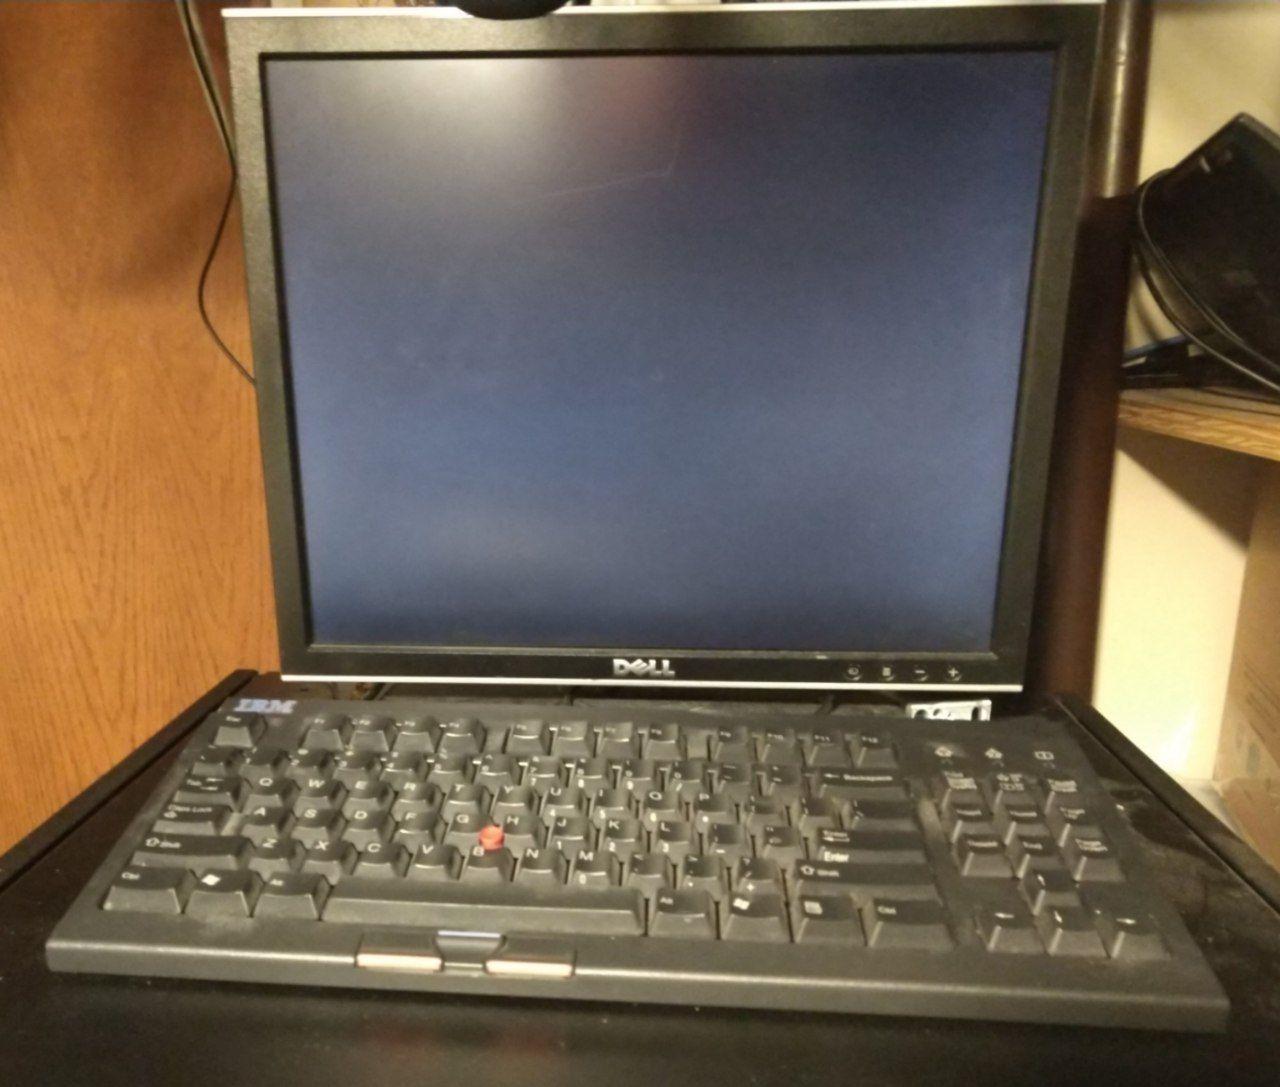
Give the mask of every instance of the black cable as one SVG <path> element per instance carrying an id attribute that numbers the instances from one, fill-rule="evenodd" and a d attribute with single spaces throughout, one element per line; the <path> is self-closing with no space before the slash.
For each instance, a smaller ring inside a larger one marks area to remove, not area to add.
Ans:
<path id="1" fill-rule="evenodd" d="M 237 184 L 237 161 L 228 121 L 224 111 L 202 35 L 194 21 L 190 0 L 175 0 L 184 35 L 193 58 L 203 91 L 228 159 L 230 174 L 228 189 L 211 243 L 200 272 L 196 291 L 197 308 L 203 324 L 220 351 L 250 385 L 256 385 L 255 377 L 231 350 L 218 332 L 208 312 L 206 300 L 208 279 L 223 237 L 235 196 Z"/>
<path id="2" fill-rule="evenodd" d="M 1189 329 L 1178 317 L 1153 278 L 1148 253 L 1177 289 L 1189 298 L 1193 297 L 1176 270 L 1155 243 L 1148 229 L 1145 218 L 1145 204 L 1150 185 L 1167 171 L 1152 177 L 1139 188 L 1136 204 L 1136 223 L 1141 243 L 1136 248 L 1136 255 L 1140 270 L 1150 289 L 1151 295 L 1165 316 L 1188 341 L 1225 365 L 1280 394 L 1280 385 L 1223 354 Z M 1199 308 L 1214 330 L 1239 349 L 1254 357 L 1269 371 L 1275 364 L 1238 337 L 1208 305 L 1200 301 Z"/>

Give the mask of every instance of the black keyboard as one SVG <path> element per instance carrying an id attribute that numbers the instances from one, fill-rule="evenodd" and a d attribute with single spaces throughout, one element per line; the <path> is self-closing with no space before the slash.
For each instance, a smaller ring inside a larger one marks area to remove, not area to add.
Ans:
<path id="1" fill-rule="evenodd" d="M 765 716 L 533 704 L 466 705 L 393 698 L 378 702 L 300 701 L 288 713 L 218 712 L 206 722 L 49 940 L 48 959 L 54 969 L 259 982 L 1216 1030 L 1225 1022 L 1227 1000 L 1171 906 L 1154 890 L 1128 825 L 1060 723 L 1031 716 L 994 723 L 942 722 L 880 716 Z"/>

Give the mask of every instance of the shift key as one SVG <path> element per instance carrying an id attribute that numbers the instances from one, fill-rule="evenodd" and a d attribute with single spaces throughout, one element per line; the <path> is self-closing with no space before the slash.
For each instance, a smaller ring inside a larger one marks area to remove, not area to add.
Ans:
<path id="1" fill-rule="evenodd" d="M 237 836 L 157 834 L 147 836 L 132 857 L 131 864 L 143 867 L 165 867 L 186 868 L 198 872 L 206 870 L 232 870 L 244 867 L 250 853 L 250 845 L 247 839 Z"/>
<path id="2" fill-rule="evenodd" d="M 870 863 L 832 863 L 811 860 L 795 862 L 790 875 L 789 886 L 798 894 L 820 894 L 839 893 L 850 894 L 864 902 L 876 897 L 912 900 L 939 901 L 939 896 L 932 870 L 926 865 Z"/>

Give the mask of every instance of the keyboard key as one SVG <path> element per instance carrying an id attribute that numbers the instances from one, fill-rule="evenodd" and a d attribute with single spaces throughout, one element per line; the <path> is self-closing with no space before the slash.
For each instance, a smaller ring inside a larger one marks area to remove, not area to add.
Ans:
<path id="1" fill-rule="evenodd" d="M 858 770 L 824 769 L 815 772 L 812 778 L 812 786 L 817 795 L 838 800 L 903 800 L 909 795 L 905 782 L 898 774 L 886 772 L 869 772 Z"/>
<path id="2" fill-rule="evenodd" d="M 596 827 L 602 827 L 610 820 L 629 818 L 635 814 L 637 807 L 637 799 L 631 791 L 615 788 L 601 790 L 597 795 L 591 809 L 591 820 Z"/>
<path id="3" fill-rule="evenodd" d="M 177 914 L 182 913 L 195 879 L 190 872 L 184 869 L 150 868 L 130 866 L 121 871 L 109 888 L 102 906 L 104 910 L 148 913 Z"/>
<path id="4" fill-rule="evenodd" d="M 618 786 L 639 795 L 656 787 L 660 780 L 657 763 L 653 759 L 633 758 L 622 761 L 618 776 Z"/>
<path id="5" fill-rule="evenodd" d="M 614 763 L 606 758 L 592 757 L 577 759 L 566 765 L 565 772 L 568 783 L 580 788 L 588 797 L 596 797 L 602 790 L 614 787 Z"/>
<path id="6" fill-rule="evenodd" d="M 1042 782 L 1045 793 L 1045 812 L 1052 812 L 1063 806 L 1072 807 L 1078 807 L 1080 798 L 1080 786 L 1077 780 L 1068 776 L 1052 775 L 1043 777 Z"/>
<path id="7" fill-rule="evenodd" d="M 863 799 L 849 801 L 844 808 L 845 824 L 848 828 L 858 830 L 899 831 L 918 831 L 919 827 L 915 805 L 909 800 L 871 800 Z"/>
<path id="8" fill-rule="evenodd" d="M 578 853 L 573 863 L 573 868 L 569 878 L 569 884 L 575 888 L 593 890 L 621 885 L 622 866 L 615 854 L 603 851 L 585 850 Z"/>
<path id="9" fill-rule="evenodd" d="M 237 836 L 151 834 L 147 836 L 131 858 L 131 866 L 185 868 L 197 872 L 212 870 L 230 870 L 244 868 L 251 853 L 251 844 L 247 839 Z"/>
<path id="10" fill-rule="evenodd" d="M 266 724 L 258 714 L 223 713 L 217 716 L 217 725 L 213 742 L 217 747 L 249 749 L 255 746 L 266 732 Z"/>
<path id="11" fill-rule="evenodd" d="M 963 835 L 974 834 L 986 836 L 998 834 L 996 821 L 991 810 L 985 802 L 979 803 L 953 803 L 942 806 L 941 817 L 942 825 L 950 841 L 955 842 Z"/>
<path id="12" fill-rule="evenodd" d="M 676 792 L 685 803 L 689 803 L 701 793 L 707 791 L 709 782 L 708 765 L 704 759 L 688 759 L 675 763 L 667 770 L 666 787 Z"/>
<path id="13" fill-rule="evenodd" d="M 286 837 L 291 830 L 294 819 L 286 808 L 277 808 L 257 807 L 246 813 L 236 828 L 239 834 L 247 838 L 256 844 L 266 839 Z"/>
<path id="14" fill-rule="evenodd" d="M 334 758 L 332 766 L 332 777 L 349 788 L 356 783 L 379 778 L 381 774 L 381 764 L 377 755 L 369 751 L 353 752 L 344 751 Z"/>
<path id="15" fill-rule="evenodd" d="M 608 722 L 599 727 L 596 746 L 596 755 L 601 758 L 613 760 L 618 759 L 626 759 L 639 754 L 639 735 L 633 722 Z"/>
<path id="16" fill-rule="evenodd" d="M 393 817 L 399 820 L 404 819 L 409 813 L 434 812 L 438 813 L 444 796 L 437 787 L 431 783 L 414 781 L 407 784 L 399 790 L 392 804 L 391 812 Z"/>
<path id="17" fill-rule="evenodd" d="M 466 814 L 477 819 L 487 814 L 490 804 L 490 793 L 480 786 L 471 784 L 456 784 L 449 789 L 442 804 L 441 814 L 444 819 L 451 823 L 460 815 Z"/>
<path id="18" fill-rule="evenodd" d="M 508 848 L 517 853 L 525 849 L 539 847 L 545 843 L 547 832 L 546 827 L 537 816 L 529 814 L 509 815 L 502 818 L 500 825 L 503 829 L 505 842 Z"/>
<path id="19" fill-rule="evenodd" d="M 322 876 L 330 883 L 336 883 L 354 869 L 358 856 L 356 848 L 349 843 L 340 841 L 321 841 L 307 849 L 302 861 L 302 871 L 309 874 Z"/>
<path id="20" fill-rule="evenodd" d="M 958 868 L 963 876 L 989 878 L 1012 878 L 1013 871 L 1001 839 L 997 835 L 961 834 L 953 846 L 953 855 Z"/>
<path id="21" fill-rule="evenodd" d="M 875 898 L 862 909 L 868 947 L 879 949 L 899 949 L 933 951 L 950 951 L 954 945 L 946 911 L 939 902 Z"/>
<path id="22" fill-rule="evenodd" d="M 532 848 L 524 851 L 515 874 L 515 882 L 537 886 L 560 886 L 566 882 L 570 862 L 558 849 Z"/>
<path id="23" fill-rule="evenodd" d="M 727 725 L 718 727 L 712 735 L 710 747 L 710 758 L 721 763 L 737 763 L 748 764 L 756 761 L 757 753 L 755 738 L 745 725 Z"/>
<path id="24" fill-rule="evenodd" d="M 806 765 L 813 768 L 824 767 L 852 767 L 852 758 L 843 732 L 835 729 L 815 729 L 803 742 Z"/>
<path id="25" fill-rule="evenodd" d="M 1054 908 L 1079 909 L 1081 904 L 1077 888 L 1069 873 L 1064 870 L 1049 869 L 1045 870 L 1031 869 L 1024 874 L 1019 884 L 1022 895 L 1036 915 Z"/>
<path id="26" fill-rule="evenodd" d="M 162 810 L 152 828 L 159 833 L 218 835 L 225 828 L 232 815 L 232 809 L 225 805 L 197 804 L 171 804 Z"/>
<path id="27" fill-rule="evenodd" d="M 245 918 L 251 915 L 262 886 L 262 879 L 253 871 L 209 871 L 196 878 L 187 901 L 185 911 L 187 915 L 201 919 Z"/>
<path id="28" fill-rule="evenodd" d="M 648 898 L 652 898 L 658 891 L 671 887 L 672 883 L 673 867 L 669 860 L 662 855 L 651 853 L 633 853 L 626 861 L 626 870 L 624 876 L 624 885 L 638 889 Z"/>
<path id="29" fill-rule="evenodd" d="M 617 818 L 606 820 L 600 829 L 599 848 L 623 861 L 636 852 L 644 852 L 646 843 L 646 835 L 640 822 L 632 818 Z"/>
<path id="30" fill-rule="evenodd" d="M 978 933 L 988 951 L 1013 954 L 1042 954 L 1044 949 L 1033 918 L 1025 908 L 1011 907 L 983 907 L 976 910 L 975 921 Z"/>
<path id="31" fill-rule="evenodd" d="M 781 894 L 743 894 L 735 891 L 725 903 L 721 928 L 721 937 L 726 940 L 741 940 L 757 942 L 789 942 L 790 934 L 785 904 Z"/>
<path id="32" fill-rule="evenodd" d="M 777 863 L 771 860 L 762 858 L 741 858 L 733 870 L 732 883 L 735 894 L 755 895 L 760 894 L 781 894 L 783 890 L 783 879 L 781 870 Z"/>
<path id="33" fill-rule="evenodd" d="M 395 723 L 393 719 L 384 715 L 363 714 L 352 718 L 347 746 L 353 751 L 386 752 L 391 751 L 391 743 L 395 736 Z"/>
<path id="34" fill-rule="evenodd" d="M 1012 804 L 1026 806 L 1035 804 L 1035 778 L 1028 774 L 1014 771 L 999 771 L 987 776 L 984 781 L 984 788 L 993 806 L 998 808 Z"/>
<path id="35" fill-rule="evenodd" d="M 341 810 L 347 795 L 346 787 L 339 781 L 316 778 L 309 778 L 302 781 L 293 805 L 295 813 L 300 814 L 305 811 L 318 809 L 331 810 Z"/>
<path id="36" fill-rule="evenodd" d="M 1121 911 L 1099 910 L 1096 916 L 1097 928 L 1107 954 L 1112 958 L 1133 962 L 1166 959 L 1169 954 L 1163 941 L 1148 916 L 1138 911 Z"/>
<path id="37" fill-rule="evenodd" d="M 706 893 L 717 901 L 723 899 L 728 891 L 727 867 L 722 857 L 694 854 L 686 857 L 678 867 L 679 873 L 677 884 L 679 889 Z"/>
<path id="38" fill-rule="evenodd" d="M 492 794 L 497 794 L 501 789 L 519 784 L 524 769 L 516 756 L 509 754 L 490 754 L 481 755 L 476 763 L 473 779 L 474 784 L 485 788 Z"/>
<path id="39" fill-rule="evenodd" d="M 894 747 L 883 734 L 866 731 L 858 734 L 854 741 L 853 756 L 855 767 L 864 770 L 889 770 L 896 769 L 898 765 L 898 758 Z"/>
<path id="40" fill-rule="evenodd" d="M 1036 806 L 1031 804 L 1010 802 L 997 809 L 996 816 L 997 830 L 1007 842 L 1012 843 L 1015 838 L 1022 836 L 1043 836 L 1048 834 L 1049 830 Z"/>
<path id="41" fill-rule="evenodd" d="M 812 840 L 810 855 L 816 860 L 838 863 L 862 863 L 904 865 L 924 865 L 927 859 L 924 840 L 919 831 L 839 830 L 820 830 Z"/>
<path id="42" fill-rule="evenodd" d="M 752 851 L 751 840 L 745 828 L 736 824 L 712 824 L 703 836 L 703 847 L 706 854 L 727 858 L 730 863 L 738 858 L 750 856 Z"/>
<path id="43" fill-rule="evenodd" d="M 396 824 L 387 812 L 372 812 L 356 810 L 342 833 L 342 839 L 351 843 L 358 849 L 363 850 L 376 842 L 384 843 L 390 840 L 396 830 Z"/>
<path id="44" fill-rule="evenodd" d="M 483 749 L 486 739 L 486 731 L 479 721 L 471 718 L 464 718 L 441 723 L 436 750 L 439 755 L 479 755 Z"/>
<path id="45" fill-rule="evenodd" d="M 1102 837 L 1086 837 L 1076 836 L 1067 839 L 1061 850 L 1068 870 L 1077 882 L 1117 882 L 1123 879 L 1119 861 L 1109 843 Z"/>
<path id="46" fill-rule="evenodd" d="M 515 722 L 509 729 L 505 748 L 508 755 L 545 755 L 551 751 L 551 734 L 545 721 L 533 719 Z"/>
<path id="47" fill-rule="evenodd" d="M 755 834 L 770 826 L 786 826 L 790 821 L 790 807 L 781 800 L 773 797 L 750 796 L 741 804 L 740 820 L 750 833 Z"/>
<path id="48" fill-rule="evenodd" d="M 315 749 L 297 749 L 291 756 L 285 771 L 286 776 L 296 781 L 300 781 L 310 778 L 331 776 L 335 765 L 334 757 L 328 751 Z"/>
<path id="49" fill-rule="evenodd" d="M 1102 958 L 1106 954 L 1092 917 L 1082 909 L 1066 907 L 1050 907 L 1037 915 L 1036 922 L 1046 949 L 1051 956 Z"/>
<path id="50" fill-rule="evenodd" d="M 389 785 L 394 789 L 399 789 L 413 781 L 424 781 L 427 773 L 427 766 L 421 755 L 411 752 L 394 752 L 382 758 L 381 781 Z"/>
<path id="51" fill-rule="evenodd" d="M 410 881 L 439 882 L 456 880 L 462 864 L 461 854 L 453 845 L 442 844 L 421 848 L 414 856 L 405 875 Z"/>
<path id="52" fill-rule="evenodd" d="M 347 922 L 371 925 L 399 925 L 457 930 L 509 933 L 517 932 L 619 936 L 640 935 L 644 930 L 644 899 L 635 889 L 611 888 L 584 894 L 577 890 L 525 885 L 521 882 L 497 884 L 470 884 L 405 880 L 378 883 L 352 877 L 335 886 L 321 914 L 325 922 Z"/>
<path id="53" fill-rule="evenodd" d="M 339 839 L 347 824 L 339 812 L 334 810 L 310 808 L 305 810 L 296 816 L 291 832 L 292 837 L 309 847 L 324 841 L 333 841 Z"/>
<path id="54" fill-rule="evenodd" d="M 363 813 L 367 816 L 377 814 L 390 812 L 395 795 L 393 788 L 386 781 L 363 779 L 352 783 L 342 804 L 342 813 L 349 819 L 355 819 L 358 813 Z"/>
<path id="55" fill-rule="evenodd" d="M 792 929 L 796 943 L 826 943 L 860 947 L 865 941 L 859 913 L 848 895 L 801 895 L 796 898 L 792 912 Z"/>
<path id="56" fill-rule="evenodd" d="M 695 828 L 701 833 L 706 834 L 713 825 L 737 825 L 737 807 L 731 798 L 721 793 L 716 794 L 704 793 L 695 798 L 691 807 L 691 815 Z"/>
<path id="57" fill-rule="evenodd" d="M 351 733 L 350 720 L 345 714 L 320 714 L 306 718 L 303 722 L 303 748 L 313 751 L 339 751 L 345 748 Z"/>
<path id="58" fill-rule="evenodd" d="M 304 848 L 302 844 L 291 839 L 275 838 L 267 838 L 258 843 L 248 861 L 248 867 L 264 878 L 274 874 L 294 871 L 299 868 L 303 860 Z"/>
<path id="59" fill-rule="evenodd" d="M 589 798 L 583 790 L 575 786 L 557 786 L 548 791 L 542 805 L 541 813 L 545 822 L 550 825 L 559 817 L 585 815 L 589 806 Z"/>
<path id="60" fill-rule="evenodd" d="M 392 750 L 399 752 L 424 754 L 435 751 L 440 733 L 438 722 L 433 717 L 421 715 L 410 715 L 396 718 L 396 735 Z"/>
<path id="61" fill-rule="evenodd" d="M 938 805 L 971 804 L 984 804 L 985 800 L 977 781 L 973 776 L 962 770 L 946 769 L 932 776 L 930 783 L 931 793 Z"/>
<path id="62" fill-rule="evenodd" d="M 664 819 L 654 829 L 651 836 L 653 851 L 665 857 L 673 864 L 678 864 L 691 853 L 698 853 L 698 832 L 691 823 L 687 823 L 682 819 Z"/>
<path id="63" fill-rule="evenodd" d="M 650 936 L 668 938 L 695 938 L 714 939 L 717 931 L 715 905 L 710 896 L 703 891 L 691 890 L 661 890 L 653 898 L 649 932 Z"/>
<path id="64" fill-rule="evenodd" d="M 756 792 L 756 776 L 750 764 L 742 763 L 724 763 L 715 768 L 716 793 L 727 801 L 738 804 L 743 803 Z"/>
<path id="65" fill-rule="evenodd" d="M 806 797 L 799 802 L 797 811 L 796 824 L 801 833 L 807 837 L 812 835 L 822 828 L 839 828 L 841 824 L 841 811 L 836 802 L 830 797 Z"/>
<path id="66" fill-rule="evenodd" d="M 680 821 L 684 810 L 684 803 L 678 793 L 673 790 L 662 790 L 654 789 L 642 794 L 640 798 L 640 814 L 642 822 L 647 828 L 652 829 L 661 821 Z"/>
<path id="67" fill-rule="evenodd" d="M 558 849 L 567 857 L 571 859 L 580 851 L 592 847 L 594 836 L 594 832 L 586 816 L 558 816 L 549 827 L 548 844 Z"/>
<path id="68" fill-rule="evenodd" d="M 793 765 L 798 766 L 804 761 L 796 731 L 791 728 L 767 728 L 763 734 L 760 749 L 759 762 L 771 765 Z"/>
<path id="69" fill-rule="evenodd" d="M 471 812 L 462 812 L 454 817 L 448 824 L 441 839 L 443 843 L 456 847 L 465 852 L 478 840 L 478 835 L 484 827 L 491 825 L 490 817 L 483 815 L 477 815 Z"/>
<path id="70" fill-rule="evenodd" d="M 642 739 L 641 753 L 644 758 L 652 760 L 675 761 L 685 758 L 685 740 L 680 726 L 675 723 L 658 723 L 648 726 Z"/>
<path id="71" fill-rule="evenodd" d="M 591 757 L 594 753 L 592 747 L 593 737 L 589 722 L 583 720 L 559 722 L 554 726 L 551 751 L 558 756 L 573 757 Z"/>
<path id="72" fill-rule="evenodd" d="M 800 861 L 794 865 L 787 882 L 793 893 L 809 894 L 850 893 L 863 902 L 877 896 L 896 899 L 939 900 L 939 893 L 930 867 L 919 865 L 847 864 Z"/>
<path id="73" fill-rule="evenodd" d="M 352 876 L 370 879 L 398 879 L 405 874 L 410 857 L 400 845 L 394 843 L 372 842 L 360 850 Z"/>
<path id="74" fill-rule="evenodd" d="M 464 754 L 438 754 L 425 759 L 428 769 L 427 780 L 445 793 L 455 786 L 469 784 L 474 767 L 472 758 Z"/>
<path id="75" fill-rule="evenodd" d="M 244 784 L 239 777 L 211 775 L 193 775 L 186 776 L 173 795 L 171 802 L 184 803 L 199 803 L 220 804 L 237 809 L 247 790 Z"/>
<path id="76" fill-rule="evenodd" d="M 755 852 L 760 856 L 774 861 L 784 868 L 789 868 L 793 862 L 803 859 L 806 855 L 802 837 L 796 828 L 787 826 L 772 826 L 765 828 L 754 836 Z"/>
<path id="77" fill-rule="evenodd" d="M 250 780 L 262 776 L 274 776 L 282 772 L 288 761 L 286 754 L 281 748 L 273 745 L 260 745 L 247 752 L 241 765 L 240 774 Z"/>
<path id="78" fill-rule="evenodd" d="M 1032 870 L 1063 870 L 1064 866 L 1056 845 L 1052 839 L 1046 835 L 1034 836 L 1028 835 L 1024 836 L 1018 835 L 1009 840 L 1006 849 L 1015 874 L 1020 879 Z"/>
<path id="79" fill-rule="evenodd" d="M 474 845 L 468 853 L 459 878 L 464 883 L 508 883 L 513 877 L 516 865 L 515 858 L 507 848 L 487 849 L 481 845 Z"/>
<path id="80" fill-rule="evenodd" d="M 1101 836 L 1101 831 L 1096 818 L 1089 810 L 1083 807 L 1060 805 L 1047 814 L 1047 821 L 1051 831 L 1060 845 L 1064 845 L 1072 837 L 1096 838 Z"/>
<path id="81" fill-rule="evenodd" d="M 262 919 L 318 920 L 324 901 L 328 894 L 329 884 L 322 876 L 314 874 L 289 873 L 270 876 L 264 881 L 254 909 L 254 918 Z"/>
<path id="82" fill-rule="evenodd" d="M 498 820 L 509 815 L 530 815 L 536 812 L 539 801 L 538 795 L 529 785 L 506 785 L 499 789 L 493 803 L 491 814 Z"/>
<path id="83" fill-rule="evenodd" d="M 805 790 L 804 775 L 800 766 L 792 764 L 766 764 L 763 768 L 760 783 L 762 793 L 783 803 L 792 804 L 799 801 Z"/>

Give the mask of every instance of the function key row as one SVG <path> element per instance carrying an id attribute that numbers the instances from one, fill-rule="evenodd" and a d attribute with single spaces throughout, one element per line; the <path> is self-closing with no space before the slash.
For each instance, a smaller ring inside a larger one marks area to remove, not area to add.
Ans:
<path id="1" fill-rule="evenodd" d="M 665 761 L 707 757 L 722 762 L 756 762 L 815 767 L 856 767 L 890 769 L 898 765 L 896 749 L 886 735 L 873 731 L 815 727 L 783 727 L 754 730 L 739 724 L 716 726 L 618 721 L 595 723 L 585 720 L 550 722 L 534 719 L 502 724 L 466 717 L 449 720 L 426 715 L 348 714 L 331 712 L 307 716 L 300 723 L 298 747 L 326 751 L 410 752 L 449 755 L 476 755 L 488 752 L 523 756 L 550 755 L 623 759 L 636 757 Z M 225 714 L 219 716 L 212 745 L 223 748 L 248 749 L 260 743 L 266 733 L 265 723 L 251 715 Z"/>

